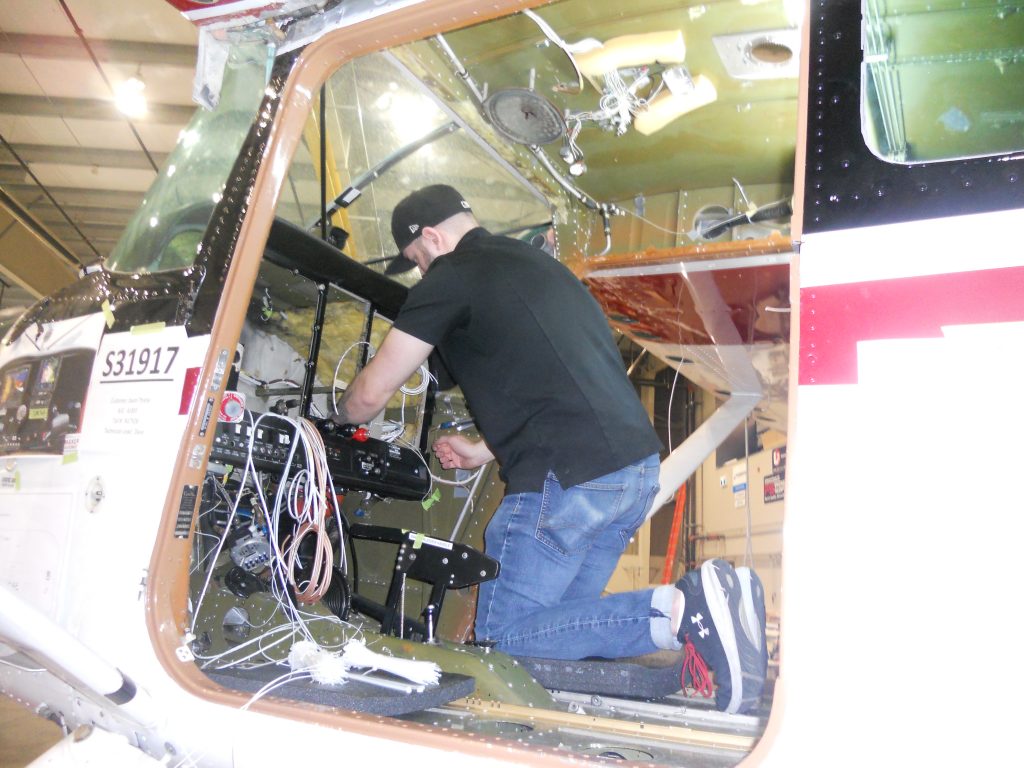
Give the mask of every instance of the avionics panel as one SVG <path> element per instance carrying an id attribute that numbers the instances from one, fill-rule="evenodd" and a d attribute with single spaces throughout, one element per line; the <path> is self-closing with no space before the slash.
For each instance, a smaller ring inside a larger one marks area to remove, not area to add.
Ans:
<path id="1" fill-rule="evenodd" d="M 340 431 L 318 426 L 324 444 L 329 469 L 337 491 L 368 491 L 383 497 L 414 500 L 423 498 L 430 489 L 430 476 L 426 465 L 413 450 L 357 433 L 351 437 L 344 436 Z M 211 461 L 238 467 L 244 466 L 251 450 L 253 465 L 257 470 L 280 473 L 285 469 L 295 436 L 288 421 L 271 416 L 251 422 L 218 423 L 211 452 Z M 295 468 L 304 466 L 304 454 L 297 449 L 292 461 Z"/>
<path id="2" fill-rule="evenodd" d="M 63 452 L 65 436 L 79 432 L 87 384 L 95 352 L 88 350 L 75 350 L 38 358 L 14 360 L 0 371 L 0 454 L 22 452 L 59 454 Z"/>

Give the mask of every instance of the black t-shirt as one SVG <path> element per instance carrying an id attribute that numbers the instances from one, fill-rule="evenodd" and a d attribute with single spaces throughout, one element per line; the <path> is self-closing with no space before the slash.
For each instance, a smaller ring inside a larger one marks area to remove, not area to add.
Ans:
<path id="1" fill-rule="evenodd" d="M 498 461 L 509 493 L 540 491 L 550 469 L 565 488 L 602 476 L 659 451 L 662 447 L 627 375 L 601 308 L 580 281 L 564 265 L 533 246 L 477 228 L 466 234 L 452 253 L 437 258 L 411 291 L 393 326 L 435 346 L 464 395 L 478 427 Z"/>

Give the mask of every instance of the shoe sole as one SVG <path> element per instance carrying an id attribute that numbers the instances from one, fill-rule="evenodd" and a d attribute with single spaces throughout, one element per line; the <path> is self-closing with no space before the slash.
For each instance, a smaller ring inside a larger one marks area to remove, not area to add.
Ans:
<path id="1" fill-rule="evenodd" d="M 731 695 L 729 704 L 723 711 L 729 713 L 736 712 L 742 701 L 743 678 L 736 635 L 735 623 L 725 594 L 726 588 L 719 577 L 714 561 L 706 561 L 701 567 L 701 577 L 704 594 L 711 616 L 719 635 L 728 664 L 731 683 Z"/>
<path id="2" fill-rule="evenodd" d="M 740 607 L 743 612 L 746 626 L 756 631 L 757 636 L 752 639 L 756 648 L 762 649 L 764 641 L 764 628 L 754 605 L 754 598 L 753 594 L 755 586 L 754 581 L 758 577 L 747 567 L 735 568 L 740 583 L 741 595 Z M 758 585 L 763 593 L 763 588 L 758 580 Z"/>
<path id="3" fill-rule="evenodd" d="M 745 658 L 750 668 L 744 671 L 744 681 L 743 700 L 738 711 L 743 712 L 754 712 L 759 708 L 767 674 L 767 643 L 764 612 L 764 588 L 762 582 L 753 569 L 746 567 L 735 568 L 740 586 L 741 637 L 736 638 L 740 644 L 741 669 Z M 750 638 L 752 632 L 756 637 Z"/>

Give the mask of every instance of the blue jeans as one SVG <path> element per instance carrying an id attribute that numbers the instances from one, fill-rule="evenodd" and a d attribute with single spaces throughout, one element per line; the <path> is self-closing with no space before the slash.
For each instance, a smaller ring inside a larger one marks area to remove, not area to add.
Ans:
<path id="1" fill-rule="evenodd" d="M 498 579 L 480 585 L 475 629 L 477 639 L 495 641 L 498 649 L 514 655 L 561 659 L 593 657 L 616 658 L 640 655 L 662 648 L 679 648 L 668 625 L 674 586 L 600 596 L 627 544 L 642 523 L 658 489 L 659 460 L 656 454 L 642 461 L 593 480 L 563 490 L 554 475 L 549 472 L 542 491 L 509 495 L 502 500 L 485 532 L 486 553 L 502 563 Z"/>

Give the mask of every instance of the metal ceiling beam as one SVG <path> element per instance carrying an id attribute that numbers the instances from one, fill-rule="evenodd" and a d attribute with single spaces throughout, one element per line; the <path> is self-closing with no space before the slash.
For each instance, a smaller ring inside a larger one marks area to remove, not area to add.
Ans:
<path id="1" fill-rule="evenodd" d="M 78 206 L 62 206 L 63 211 L 77 222 L 85 226 L 96 224 L 125 226 L 130 221 L 132 211 L 126 208 L 122 209 Z M 48 201 L 44 201 L 37 204 L 31 204 L 26 206 L 31 212 L 35 216 L 43 223 L 59 223 L 64 221 L 61 212 Z"/>
<path id="2" fill-rule="evenodd" d="M 149 162 L 150 156 L 160 167 L 167 160 L 169 153 L 150 152 L 148 156 L 145 152 L 129 150 L 118 150 L 75 146 L 10 143 L 10 147 L 24 163 L 47 163 L 59 165 L 154 170 Z M 17 158 L 4 148 L 0 146 L 0 166 L 15 167 L 19 165 Z M 308 163 L 296 162 L 291 168 L 299 172 L 313 167 Z"/>
<path id="3" fill-rule="evenodd" d="M 89 208 L 121 209 L 133 212 L 139 205 L 144 196 L 144 192 L 68 187 L 54 187 L 48 186 L 47 189 L 62 206 L 77 206 Z M 34 206 L 43 195 L 39 187 L 31 183 L 27 183 L 24 173 L 16 174 L 13 168 L 0 166 L 0 185 L 27 206 Z"/>
<path id="4" fill-rule="evenodd" d="M 44 163 L 92 167 L 153 170 L 149 158 L 144 152 L 138 151 L 103 149 L 86 147 L 24 144 L 13 144 L 9 147 L 26 163 Z M 0 164 L 9 165 L 18 165 L 18 160 L 7 151 L 0 149 Z M 150 153 L 153 160 L 161 164 L 167 159 L 167 153 Z"/>
<path id="5" fill-rule="evenodd" d="M 124 225 L 120 224 L 98 223 L 91 223 L 76 221 L 75 223 L 90 240 L 117 238 L 124 229 Z M 71 225 L 66 222 L 55 222 L 46 222 L 47 228 L 62 239 L 77 235 Z"/>
<path id="6" fill-rule="evenodd" d="M 57 98 L 30 95 L 0 94 L 0 114 L 124 122 L 126 118 L 110 101 L 91 99 Z M 135 122 L 173 125 L 184 124 L 190 120 L 196 109 L 195 105 L 154 104 L 150 103 L 144 116 L 132 118 Z"/>
<path id="7" fill-rule="evenodd" d="M 106 40 L 89 40 L 97 59 L 103 62 L 111 62 L 168 66 L 194 70 L 196 65 L 197 48 L 193 46 L 161 43 Z M 25 34 L 5 34 L 0 37 L 0 53 L 11 54 L 44 59 L 90 59 L 89 53 L 77 38 L 71 37 Z"/>
<path id="8" fill-rule="evenodd" d="M 0 165 L 0 185 L 17 196 L 20 188 L 28 189 L 33 188 L 38 192 L 38 187 L 32 183 L 27 174 L 21 169 L 15 166 L 6 166 Z"/>

